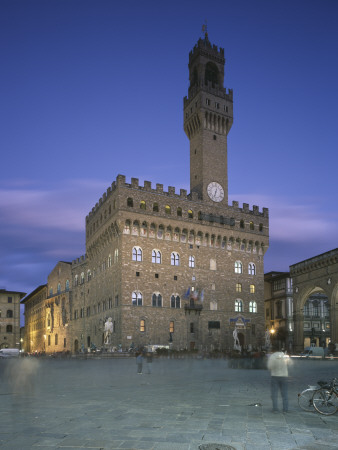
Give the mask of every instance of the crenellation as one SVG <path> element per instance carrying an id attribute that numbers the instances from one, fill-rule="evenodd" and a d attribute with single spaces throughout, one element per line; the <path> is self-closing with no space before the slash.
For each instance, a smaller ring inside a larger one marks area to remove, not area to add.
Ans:
<path id="1" fill-rule="evenodd" d="M 168 194 L 171 196 L 175 196 L 175 187 L 171 186 L 168 186 Z"/>
<path id="2" fill-rule="evenodd" d="M 163 184 L 161 184 L 157 183 L 156 186 L 156 191 L 157 193 L 161 193 L 162 195 L 163 191 Z"/>
<path id="3" fill-rule="evenodd" d="M 134 189 L 138 189 L 139 187 L 139 179 L 137 178 L 131 178 L 131 187 Z"/>
<path id="4" fill-rule="evenodd" d="M 187 199 L 187 190 L 185 189 L 180 189 L 180 197 L 183 197 L 181 198 Z"/>
<path id="5" fill-rule="evenodd" d="M 151 181 L 144 181 L 144 189 L 147 191 L 151 191 L 152 187 L 151 188 L 152 184 Z"/>

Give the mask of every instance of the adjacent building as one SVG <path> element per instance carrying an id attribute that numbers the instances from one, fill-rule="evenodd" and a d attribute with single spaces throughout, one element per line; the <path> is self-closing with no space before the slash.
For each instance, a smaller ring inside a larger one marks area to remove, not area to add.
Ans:
<path id="1" fill-rule="evenodd" d="M 0 349 L 5 348 L 21 348 L 20 335 L 20 301 L 26 294 L 26 293 L 14 291 L 8 291 L 4 289 L 0 289 Z"/>

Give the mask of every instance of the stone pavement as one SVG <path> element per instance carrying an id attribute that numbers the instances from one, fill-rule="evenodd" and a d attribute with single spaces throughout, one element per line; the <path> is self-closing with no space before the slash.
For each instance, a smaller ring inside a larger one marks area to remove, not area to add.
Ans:
<path id="1" fill-rule="evenodd" d="M 318 379 L 328 379 L 338 375 L 338 361 L 314 361 L 294 360 L 290 370 L 289 391 L 290 412 L 273 414 L 271 408 L 269 373 L 265 370 L 228 369 L 226 360 L 181 360 L 155 359 L 151 367 L 151 374 L 147 374 L 147 368 L 145 363 L 142 375 L 137 374 L 135 358 L 119 358 L 81 360 L 75 359 L 66 360 L 25 358 L 17 360 L 0 360 L 0 449 L 12 450 L 43 449 L 94 449 L 197 450 L 201 445 L 218 444 L 214 449 L 233 448 L 237 450 L 294 449 L 338 449 L 338 414 L 327 417 L 301 410 L 297 403 L 297 393 L 310 384 L 315 384 Z"/>

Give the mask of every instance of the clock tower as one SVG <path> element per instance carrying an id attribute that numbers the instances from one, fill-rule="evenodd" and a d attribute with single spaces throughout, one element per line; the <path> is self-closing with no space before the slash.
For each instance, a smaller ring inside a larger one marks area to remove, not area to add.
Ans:
<path id="1" fill-rule="evenodd" d="M 206 33 L 203 40 L 201 37 L 189 55 L 189 80 L 188 97 L 184 97 L 184 130 L 190 141 L 190 192 L 197 192 L 200 199 L 215 204 L 228 205 L 227 145 L 227 136 L 233 122 L 233 92 L 223 87 L 225 58 L 224 57 L 224 49 L 211 44 Z"/>

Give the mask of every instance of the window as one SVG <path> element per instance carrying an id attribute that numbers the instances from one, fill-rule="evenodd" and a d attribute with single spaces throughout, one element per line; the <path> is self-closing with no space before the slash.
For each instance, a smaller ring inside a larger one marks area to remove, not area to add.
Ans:
<path id="1" fill-rule="evenodd" d="M 127 206 L 129 207 L 133 207 L 133 199 L 132 198 L 128 198 L 127 201 Z"/>
<path id="2" fill-rule="evenodd" d="M 78 275 L 75 275 L 74 281 L 74 285 L 77 286 L 78 284 Z"/>
<path id="3" fill-rule="evenodd" d="M 255 293 L 255 285 L 251 284 L 250 287 L 250 292 L 251 294 Z"/>
<path id="4" fill-rule="evenodd" d="M 171 255 L 171 265 L 175 266 L 179 266 L 180 262 L 180 258 L 178 253 L 176 252 L 172 252 Z"/>
<path id="5" fill-rule="evenodd" d="M 7 310 L 6 318 L 7 317 L 8 318 L 12 318 L 13 316 L 13 311 L 11 310 Z"/>
<path id="6" fill-rule="evenodd" d="M 60 294 L 61 292 L 61 285 L 62 284 L 58 283 L 57 288 L 57 293 Z"/>
<path id="7" fill-rule="evenodd" d="M 242 292 L 242 284 L 240 283 L 236 283 L 236 292 Z"/>
<path id="8" fill-rule="evenodd" d="M 242 274 L 242 265 L 241 261 L 236 261 L 235 264 L 235 273 Z"/>
<path id="9" fill-rule="evenodd" d="M 237 299 L 235 302 L 235 312 L 243 312 L 243 304 L 241 300 Z"/>
<path id="10" fill-rule="evenodd" d="M 190 324 L 190 333 L 194 333 L 194 324 L 192 321 Z"/>
<path id="11" fill-rule="evenodd" d="M 171 214 L 171 207 L 168 205 L 166 205 L 165 208 L 165 213 L 167 214 Z"/>
<path id="12" fill-rule="evenodd" d="M 55 345 L 58 345 L 58 334 L 55 334 Z"/>
<path id="13" fill-rule="evenodd" d="M 249 275 L 256 275 L 256 268 L 254 263 L 249 263 L 248 267 L 248 271 Z"/>
<path id="14" fill-rule="evenodd" d="M 249 225 L 250 230 L 254 230 L 254 223 L 251 221 Z"/>
<path id="15" fill-rule="evenodd" d="M 8 297 L 8 303 L 12 303 L 12 297 Z"/>
<path id="16" fill-rule="evenodd" d="M 162 297 L 160 293 L 154 293 L 152 296 L 152 306 L 155 307 L 162 307 Z"/>
<path id="17" fill-rule="evenodd" d="M 49 295 L 52 296 L 53 294 L 53 288 L 50 288 L 49 291 Z"/>
<path id="18" fill-rule="evenodd" d="M 215 259 L 210 259 L 210 270 L 217 270 L 217 266 L 216 261 Z"/>
<path id="19" fill-rule="evenodd" d="M 171 297 L 171 308 L 180 308 L 180 298 L 177 294 L 173 294 Z"/>
<path id="20" fill-rule="evenodd" d="M 183 208 L 179 207 L 177 209 L 177 216 L 182 217 L 182 209 Z"/>
<path id="21" fill-rule="evenodd" d="M 82 272 L 81 275 L 81 284 L 83 284 L 85 279 L 84 272 Z"/>
<path id="22" fill-rule="evenodd" d="M 158 203 L 154 203 L 153 206 L 153 212 L 159 212 L 159 208 Z"/>
<path id="23" fill-rule="evenodd" d="M 146 202 L 145 201 L 141 201 L 140 204 L 140 209 L 145 210 L 146 210 Z"/>
<path id="24" fill-rule="evenodd" d="M 112 265 L 112 258 L 110 254 L 109 253 L 108 260 L 108 267 L 109 269 Z"/>
<path id="25" fill-rule="evenodd" d="M 52 345 L 51 344 L 51 335 L 48 335 L 48 346 Z"/>
<path id="26" fill-rule="evenodd" d="M 142 249 L 139 247 L 133 247 L 132 252 L 132 260 L 135 261 L 142 261 Z"/>
<path id="27" fill-rule="evenodd" d="M 152 263 L 159 264 L 161 264 L 161 252 L 159 250 L 155 249 L 152 252 Z"/>
<path id="28" fill-rule="evenodd" d="M 68 293 L 69 289 L 69 280 L 67 279 L 66 282 L 65 289 Z"/>
<path id="29" fill-rule="evenodd" d="M 189 256 L 189 266 L 190 268 L 194 268 L 195 266 L 195 257 L 193 256 Z"/>
<path id="30" fill-rule="evenodd" d="M 262 232 L 263 230 L 263 224 L 260 223 L 259 226 L 259 231 Z"/>
<path id="31" fill-rule="evenodd" d="M 140 332 L 145 332 L 146 328 L 145 330 L 145 320 L 140 320 Z"/>
<path id="32" fill-rule="evenodd" d="M 253 313 L 257 313 L 257 303 L 253 301 L 252 301 L 250 302 L 249 303 L 249 312 Z"/>
<path id="33" fill-rule="evenodd" d="M 117 263 L 118 261 L 118 249 L 115 249 L 114 254 L 114 263 Z"/>
<path id="34" fill-rule="evenodd" d="M 134 291 L 132 294 L 132 304 L 135 306 L 142 306 L 142 293 L 138 291 Z"/>
<path id="35" fill-rule="evenodd" d="M 13 329 L 12 325 L 7 325 L 6 328 L 6 333 L 12 333 Z"/>
<path id="36" fill-rule="evenodd" d="M 169 328 L 169 332 L 172 333 L 174 332 L 174 321 L 170 321 Z"/>
<path id="37" fill-rule="evenodd" d="M 193 218 L 193 211 L 192 210 L 188 210 L 188 218 L 191 219 Z"/>
<path id="38" fill-rule="evenodd" d="M 241 220 L 240 223 L 240 228 L 244 229 L 245 228 L 244 221 L 245 220 Z"/>

